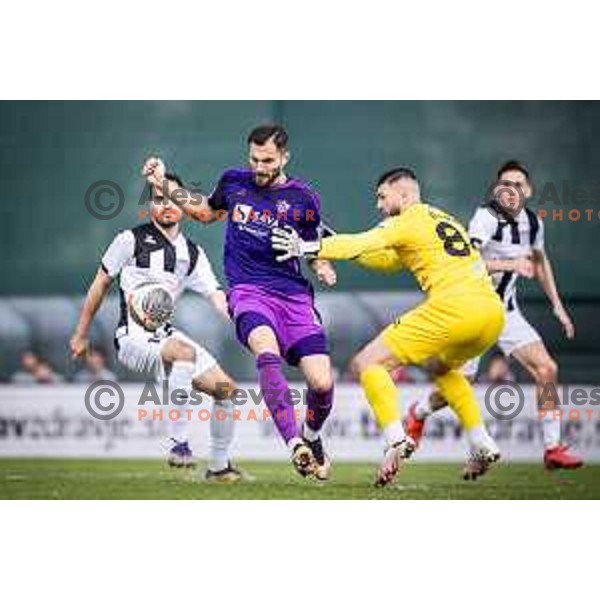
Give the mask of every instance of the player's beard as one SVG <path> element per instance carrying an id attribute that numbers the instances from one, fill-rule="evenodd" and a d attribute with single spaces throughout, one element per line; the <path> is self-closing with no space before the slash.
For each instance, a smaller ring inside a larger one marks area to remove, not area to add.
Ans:
<path id="1" fill-rule="evenodd" d="M 263 187 L 268 187 L 272 185 L 278 179 L 282 172 L 281 168 L 278 168 L 266 177 L 265 174 L 261 174 L 260 179 L 258 173 L 255 173 L 254 178 L 255 178 L 255 182 L 258 186 Z"/>
<path id="2" fill-rule="evenodd" d="M 518 214 L 523 206 L 518 203 L 516 205 L 499 199 L 500 198 L 493 198 L 490 205 L 495 211 L 509 219 L 514 219 Z"/>
<path id="3" fill-rule="evenodd" d="M 181 221 L 182 217 L 182 212 L 180 208 L 166 207 L 160 207 L 154 207 L 152 211 L 152 219 L 161 227 L 165 229 L 170 229 Z"/>
<path id="4" fill-rule="evenodd" d="M 178 224 L 178 221 L 161 221 L 159 220 L 157 221 L 162 228 L 166 229 L 170 229 Z"/>
<path id="5" fill-rule="evenodd" d="M 384 219 L 385 219 L 397 216 L 402 213 L 400 208 L 396 208 L 389 211 L 379 210 L 380 216 Z"/>

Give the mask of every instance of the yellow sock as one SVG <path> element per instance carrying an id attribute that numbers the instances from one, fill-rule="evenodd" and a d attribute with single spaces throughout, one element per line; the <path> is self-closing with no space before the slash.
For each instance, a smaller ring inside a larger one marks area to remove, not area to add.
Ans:
<path id="1" fill-rule="evenodd" d="M 435 383 L 439 390 L 455 413 L 464 429 L 468 430 L 481 425 L 482 423 L 480 408 L 473 389 L 465 376 L 460 371 L 452 370 L 442 376 L 435 378 Z"/>
<path id="2" fill-rule="evenodd" d="M 397 396 L 397 389 L 388 371 L 383 366 L 375 365 L 364 370 L 360 376 L 360 382 L 363 389 L 375 416 L 376 421 L 381 431 L 393 423 L 400 421 L 400 413 Z"/>

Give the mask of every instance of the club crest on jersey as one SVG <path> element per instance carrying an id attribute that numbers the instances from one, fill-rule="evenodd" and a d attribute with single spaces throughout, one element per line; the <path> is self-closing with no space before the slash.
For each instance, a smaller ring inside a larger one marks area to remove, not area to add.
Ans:
<path id="1" fill-rule="evenodd" d="M 283 200 L 278 200 L 276 204 L 278 214 L 282 214 L 287 213 L 287 212 L 291 205 L 285 200 L 281 199 Z"/>

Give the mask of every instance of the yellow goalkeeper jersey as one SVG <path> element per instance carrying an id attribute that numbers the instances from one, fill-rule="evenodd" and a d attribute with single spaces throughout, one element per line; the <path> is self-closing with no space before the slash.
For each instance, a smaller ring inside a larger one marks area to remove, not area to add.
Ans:
<path id="1" fill-rule="evenodd" d="M 425 203 L 416 203 L 401 214 L 387 219 L 380 226 L 362 233 L 336 235 L 323 239 L 318 258 L 333 260 L 353 260 L 368 268 L 389 272 L 406 269 L 413 273 L 423 291 L 431 297 L 441 292 L 459 292 L 466 290 L 495 294 L 490 278 L 477 250 L 472 247 L 467 233 L 459 222 L 449 214 Z"/>

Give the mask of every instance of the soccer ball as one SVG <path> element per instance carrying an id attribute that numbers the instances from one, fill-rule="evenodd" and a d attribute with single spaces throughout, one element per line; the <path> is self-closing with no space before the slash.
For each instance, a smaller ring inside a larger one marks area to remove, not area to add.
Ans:
<path id="1" fill-rule="evenodd" d="M 163 286 L 158 284 L 151 283 L 139 286 L 128 295 L 128 307 L 129 313 L 133 321 L 148 331 L 154 331 L 166 324 L 172 321 L 174 314 L 174 299 L 170 292 Z"/>

